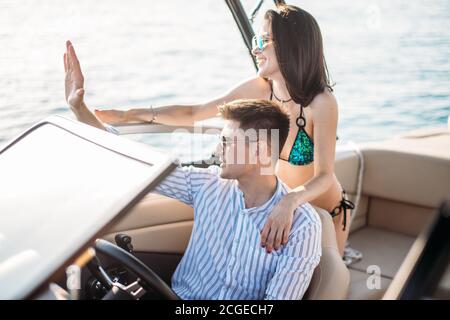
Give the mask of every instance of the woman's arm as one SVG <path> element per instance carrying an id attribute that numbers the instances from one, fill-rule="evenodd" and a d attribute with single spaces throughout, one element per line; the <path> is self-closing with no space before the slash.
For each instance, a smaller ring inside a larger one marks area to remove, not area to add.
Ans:
<path id="1" fill-rule="evenodd" d="M 314 155 L 314 177 L 304 184 L 292 190 L 298 205 L 314 200 L 328 190 L 331 186 L 333 181 L 336 141 L 337 132 L 338 114 L 337 102 L 331 93 L 324 93 L 317 96 L 310 105 L 313 117 Z"/>
<path id="2" fill-rule="evenodd" d="M 196 121 L 214 117 L 218 112 L 217 106 L 237 99 L 248 98 L 261 98 L 261 94 L 267 84 L 265 80 L 257 76 L 248 79 L 237 85 L 223 95 L 201 104 L 185 105 L 172 105 L 156 108 L 143 108 L 131 109 L 126 111 L 116 110 L 95 110 L 95 114 L 91 112 L 84 102 L 84 79 L 79 62 L 74 49 L 70 41 L 66 42 L 66 52 L 64 55 L 65 79 L 65 94 L 67 102 L 79 121 L 89 124 L 100 129 L 106 130 L 104 123 L 110 124 L 140 122 L 150 122 L 156 116 L 157 122 L 169 125 L 192 125 Z"/>
<path id="3" fill-rule="evenodd" d="M 246 80 L 240 83 L 224 94 L 203 103 L 186 105 L 170 105 L 157 107 L 135 108 L 123 111 L 113 109 L 109 110 L 95 110 L 96 115 L 99 119 L 108 124 L 123 123 L 136 123 L 149 122 L 156 116 L 155 122 L 170 125 L 183 125 L 192 126 L 194 122 L 214 117 L 217 115 L 218 111 L 217 107 L 223 104 L 237 99 L 248 98 L 258 98 L 264 90 L 261 90 L 261 86 L 267 86 L 264 79 L 256 76 Z"/>
<path id="4" fill-rule="evenodd" d="M 313 200 L 325 193 L 331 186 L 333 182 L 336 138 L 338 115 L 337 103 L 331 93 L 324 93 L 317 96 L 310 105 L 313 117 L 314 155 L 314 177 L 302 185 L 291 190 L 278 204 L 273 210 L 268 219 L 261 233 L 261 245 L 266 247 L 267 251 L 277 250 L 281 245 L 287 243 L 289 234 L 291 228 L 294 211 L 302 204 Z"/>
<path id="5" fill-rule="evenodd" d="M 320 104 L 313 110 L 314 124 L 315 150 L 315 154 L 314 177 L 301 186 L 292 190 L 293 203 L 298 206 L 302 203 L 311 201 L 320 196 L 330 188 L 334 179 L 334 167 L 336 140 L 336 134 L 338 119 L 337 103 L 332 95 L 328 94 L 331 98 L 323 99 L 319 99 Z M 350 218 L 350 212 L 346 211 L 332 219 L 335 227 L 337 244 L 338 249 L 341 255 L 343 255 L 350 228 L 348 227 L 343 229 L 342 225 L 345 220 Z"/>

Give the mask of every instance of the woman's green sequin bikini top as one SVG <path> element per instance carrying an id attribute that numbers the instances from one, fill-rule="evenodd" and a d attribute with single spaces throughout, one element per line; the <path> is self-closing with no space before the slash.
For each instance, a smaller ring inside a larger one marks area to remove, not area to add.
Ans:
<path id="1" fill-rule="evenodd" d="M 306 165 L 311 163 L 314 159 L 314 143 L 305 130 L 306 124 L 306 120 L 303 114 L 303 106 L 300 106 L 300 116 L 295 120 L 298 127 L 298 131 L 293 145 L 290 152 L 288 159 L 284 159 L 280 157 L 280 159 L 287 161 L 291 164 L 296 165 Z M 271 91 L 270 100 L 272 100 L 273 94 L 272 84 L 270 82 Z M 283 102 L 277 98 L 276 100 Z"/>

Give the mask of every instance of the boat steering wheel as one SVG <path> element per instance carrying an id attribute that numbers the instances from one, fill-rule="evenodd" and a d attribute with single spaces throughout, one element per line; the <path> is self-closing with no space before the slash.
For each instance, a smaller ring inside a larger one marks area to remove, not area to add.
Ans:
<path id="1" fill-rule="evenodd" d="M 141 261 L 128 252 L 114 244 L 105 240 L 97 239 L 94 246 L 96 251 L 114 260 L 133 273 L 138 279 L 131 284 L 126 286 L 117 281 L 113 281 L 106 271 L 102 268 L 100 264 L 93 261 L 91 271 L 93 271 L 94 275 L 109 291 L 103 299 L 106 300 L 137 300 L 145 293 L 144 289 L 147 290 L 152 289 L 159 293 L 165 298 L 169 300 L 180 300 L 176 293 L 152 270 Z M 98 261 L 98 257 L 92 259 Z"/>

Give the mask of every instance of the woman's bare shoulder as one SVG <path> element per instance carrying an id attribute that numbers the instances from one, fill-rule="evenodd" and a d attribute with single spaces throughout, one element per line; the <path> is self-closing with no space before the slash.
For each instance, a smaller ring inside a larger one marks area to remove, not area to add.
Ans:
<path id="1" fill-rule="evenodd" d="M 234 89 L 235 94 L 236 98 L 244 99 L 248 98 L 263 99 L 269 99 L 268 93 L 270 93 L 270 86 L 269 81 L 259 76 L 255 76 L 246 79 L 238 84 Z"/>
<path id="2" fill-rule="evenodd" d="M 338 106 L 337 101 L 333 93 L 329 89 L 325 89 L 323 92 L 315 96 L 309 106 L 313 112 L 313 115 L 315 115 L 319 116 L 323 114 L 328 114 L 332 111 L 332 114 L 337 114 Z"/>

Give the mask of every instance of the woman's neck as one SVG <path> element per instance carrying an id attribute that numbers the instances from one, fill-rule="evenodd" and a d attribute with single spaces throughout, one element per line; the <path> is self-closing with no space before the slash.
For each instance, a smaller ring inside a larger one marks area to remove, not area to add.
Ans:
<path id="1" fill-rule="evenodd" d="M 290 100 L 291 98 L 285 82 L 283 78 L 277 77 L 273 77 L 271 78 L 272 82 L 272 90 L 274 94 L 279 100 L 286 101 Z"/>

